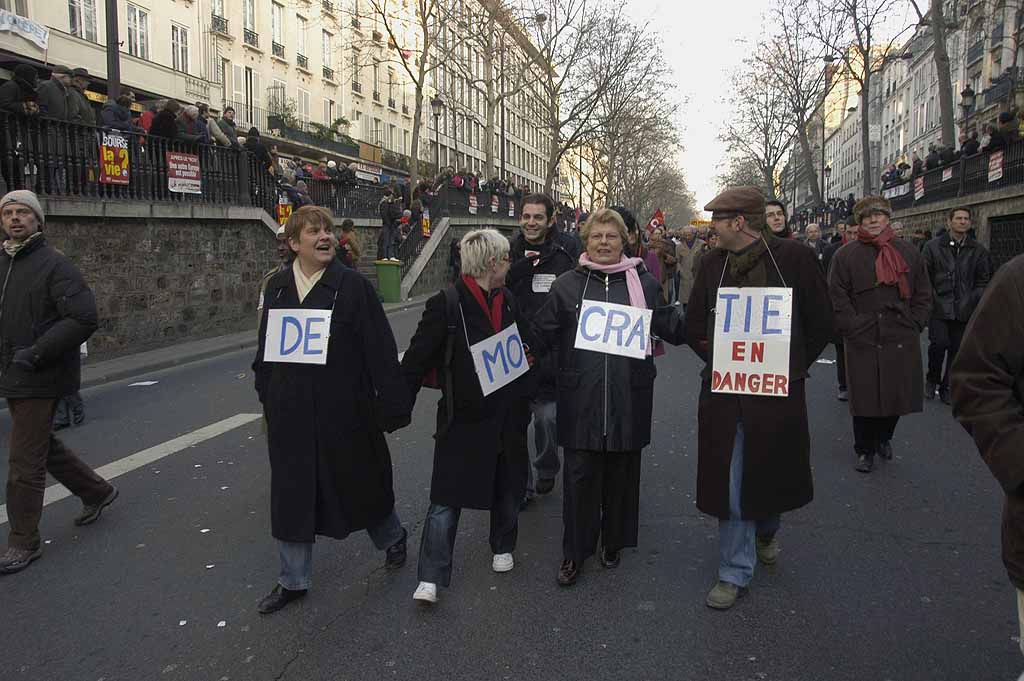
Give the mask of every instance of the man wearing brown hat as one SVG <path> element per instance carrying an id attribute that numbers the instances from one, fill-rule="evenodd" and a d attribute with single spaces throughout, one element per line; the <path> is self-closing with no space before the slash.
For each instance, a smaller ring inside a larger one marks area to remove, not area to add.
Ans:
<path id="1" fill-rule="evenodd" d="M 47 472 L 83 501 L 84 507 L 74 524 L 83 526 L 94 522 L 119 493 L 116 488 L 97 474 L 51 433 L 58 398 L 78 391 L 80 370 L 79 346 L 98 328 L 95 298 L 77 269 L 65 256 L 48 245 L 43 234 L 44 215 L 35 193 L 18 189 L 0 198 L 0 221 L 7 238 L 0 251 L 0 271 L 2 310 L 0 317 L 0 397 L 7 399 L 11 422 L 6 501 L 10 525 L 8 547 L 0 557 L 0 574 L 11 574 L 25 569 L 42 554 L 39 523 L 42 512 Z"/>
<path id="2" fill-rule="evenodd" d="M 900 416 L 921 411 L 923 406 L 922 384 L 923 374 L 919 336 L 931 312 L 931 287 L 923 258 L 914 245 L 896 237 L 890 224 L 891 208 L 887 200 L 874 196 L 861 199 L 853 208 L 857 231 L 848 244 L 837 251 L 830 264 L 829 283 L 837 330 L 842 337 L 846 359 L 850 409 L 853 417 L 854 447 L 857 456 L 856 471 L 867 473 L 872 471 L 876 455 L 888 461 L 893 455 L 891 440 Z"/>
<path id="3" fill-rule="evenodd" d="M 71 86 L 68 90 L 69 96 L 68 100 L 69 106 L 68 118 L 69 122 L 80 125 L 93 125 L 95 121 L 95 115 L 87 98 L 85 92 L 89 84 L 88 73 L 86 69 L 80 67 L 72 70 Z"/>
<path id="4" fill-rule="evenodd" d="M 37 88 L 37 92 L 41 115 L 44 117 L 66 122 L 70 121 L 71 104 L 70 100 L 71 78 L 71 70 L 64 66 L 60 65 L 53 67 L 50 79 L 41 82 Z"/>
<path id="5" fill-rule="evenodd" d="M 705 254 L 689 300 L 685 335 L 696 353 L 705 361 L 698 413 L 699 426 L 697 504 L 700 510 L 719 519 L 720 559 L 718 581 L 706 598 L 708 607 L 728 610 L 747 591 L 757 561 L 770 566 L 777 561 L 779 550 L 776 538 L 781 513 L 807 505 L 813 496 L 804 382 L 812 365 L 832 336 L 832 311 L 826 284 L 813 252 L 795 240 L 775 237 L 766 224 L 764 197 L 756 187 L 739 187 L 724 191 L 703 209 L 712 212 L 712 226 L 719 237 L 720 247 Z M 764 362 L 764 339 L 785 338 L 788 325 L 788 346 L 773 339 L 772 372 Z M 724 369 L 729 361 L 749 362 L 743 372 Z M 753 312 L 739 299 L 760 300 L 761 312 Z M 715 354 L 716 341 L 728 344 L 729 352 Z M 785 305 L 773 301 L 791 300 L 788 317 Z"/>

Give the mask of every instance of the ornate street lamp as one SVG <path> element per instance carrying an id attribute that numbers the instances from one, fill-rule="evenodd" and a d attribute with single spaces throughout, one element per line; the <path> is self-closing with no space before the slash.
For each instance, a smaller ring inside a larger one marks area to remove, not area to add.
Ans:
<path id="1" fill-rule="evenodd" d="M 961 104 L 964 114 L 964 127 L 967 128 L 970 115 L 975 105 L 976 95 L 972 87 L 968 84 L 961 93 Z"/>
<path id="2" fill-rule="evenodd" d="M 445 107 L 444 102 L 439 96 L 435 95 L 430 102 L 435 125 L 436 153 L 436 158 L 437 174 L 440 175 L 440 150 L 439 127 L 439 119 L 443 112 Z"/>

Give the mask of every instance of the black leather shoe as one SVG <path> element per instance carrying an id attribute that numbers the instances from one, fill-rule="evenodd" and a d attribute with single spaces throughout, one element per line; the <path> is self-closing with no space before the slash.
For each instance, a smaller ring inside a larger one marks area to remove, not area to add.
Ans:
<path id="1" fill-rule="evenodd" d="M 939 398 L 941 402 L 947 405 L 951 405 L 951 397 L 950 390 L 947 386 L 946 388 L 939 388 Z"/>
<path id="2" fill-rule="evenodd" d="M 390 547 L 386 549 L 386 558 L 384 566 L 386 570 L 392 570 L 400 568 L 405 564 L 407 557 L 407 531 L 403 527 L 403 534 L 401 539 Z"/>
<path id="3" fill-rule="evenodd" d="M 577 580 L 579 573 L 579 569 L 575 562 L 570 560 L 564 560 L 561 565 L 558 574 L 557 579 L 558 585 L 565 587 L 573 585 Z"/>
<path id="4" fill-rule="evenodd" d="M 555 479 L 539 479 L 536 484 L 536 494 L 543 495 L 549 494 L 553 490 L 555 483 Z"/>
<path id="5" fill-rule="evenodd" d="M 303 597 L 307 594 L 307 590 L 289 590 L 277 584 L 271 592 L 261 600 L 258 606 L 258 612 L 261 614 L 270 614 L 280 610 L 290 603 Z"/>
<path id="6" fill-rule="evenodd" d="M 864 473 L 870 473 L 873 469 L 873 455 L 861 454 L 858 458 L 858 462 L 855 466 L 856 471 Z"/>
<path id="7" fill-rule="evenodd" d="M 621 551 L 611 551 L 607 549 L 602 549 L 599 556 L 601 565 L 607 569 L 614 569 L 620 565 Z"/>
<path id="8" fill-rule="evenodd" d="M 890 441 L 887 441 L 880 444 L 878 453 L 881 458 L 885 460 L 892 460 L 893 456 L 892 446 Z"/>
<path id="9" fill-rule="evenodd" d="M 924 398 L 928 400 L 933 400 L 936 395 L 936 384 L 932 382 L 928 381 L 925 385 L 924 394 Z"/>

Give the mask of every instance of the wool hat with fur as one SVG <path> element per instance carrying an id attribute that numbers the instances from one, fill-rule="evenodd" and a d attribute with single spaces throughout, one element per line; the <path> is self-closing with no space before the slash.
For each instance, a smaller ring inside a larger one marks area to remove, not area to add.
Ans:
<path id="1" fill-rule="evenodd" d="M 853 216 L 855 221 L 858 225 L 862 222 L 864 217 L 875 212 L 881 212 L 891 217 L 892 211 L 890 203 L 884 198 L 880 196 L 869 196 L 861 199 L 854 205 Z"/>

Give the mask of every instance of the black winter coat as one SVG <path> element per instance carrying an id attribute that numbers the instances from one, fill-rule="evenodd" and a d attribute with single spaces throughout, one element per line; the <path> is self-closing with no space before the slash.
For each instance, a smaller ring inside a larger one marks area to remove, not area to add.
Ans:
<path id="1" fill-rule="evenodd" d="M 57 398 L 77 392 L 80 385 L 80 363 L 79 346 L 89 338 L 98 326 L 95 298 L 79 271 L 68 258 L 46 244 L 45 236 L 40 234 L 12 257 L 0 250 L 0 342 L 0 398 Z M 12 363 L 14 353 L 24 348 L 32 348 L 38 357 L 34 372 Z"/>
<path id="2" fill-rule="evenodd" d="M 151 136 L 163 137 L 171 140 L 175 140 L 180 138 L 180 132 L 175 115 L 171 111 L 163 110 L 154 115 L 149 132 Z"/>
<path id="3" fill-rule="evenodd" d="M 967 235 L 961 247 L 956 247 L 949 235 L 935 237 L 925 245 L 922 253 L 932 287 L 932 318 L 944 320 L 954 320 L 966 323 L 970 318 L 991 278 L 992 272 L 991 260 L 988 252 L 979 242 Z"/>
<path id="4" fill-rule="evenodd" d="M 581 246 L 576 238 L 552 228 L 543 244 L 537 245 L 529 244 L 520 232 L 513 241 L 510 250 L 511 265 L 507 278 L 508 286 L 515 296 L 522 318 L 531 319 L 540 309 L 549 296 L 550 286 L 555 278 L 577 267 Z M 548 401 L 555 400 L 557 352 L 551 352 L 536 360 L 529 376 L 523 378 L 531 384 L 531 391 L 537 399 Z M 526 251 L 539 252 L 539 256 L 526 257 Z"/>
<path id="5" fill-rule="evenodd" d="M 353 532 L 379 524 L 393 511 L 394 500 L 391 458 L 384 434 L 410 423 L 411 404 L 398 364 L 396 344 L 389 324 L 372 284 L 362 276 L 334 259 L 300 305 L 291 266 L 272 277 L 267 285 L 259 331 L 259 348 L 253 365 L 256 389 L 266 414 L 271 472 L 271 512 L 273 537 L 286 541 L 311 542 L 317 534 L 341 539 Z M 333 309 L 326 366 L 263 362 L 267 320 L 270 309 Z"/>
<path id="6" fill-rule="evenodd" d="M 101 109 L 98 122 L 101 127 L 128 132 L 132 132 L 138 129 L 132 122 L 130 110 L 113 100 L 108 100 Z"/>
<path id="7" fill-rule="evenodd" d="M 557 414 L 558 445 L 571 449 L 620 452 L 638 451 L 650 443 L 654 385 L 656 370 L 651 354 L 642 360 L 574 348 L 581 300 L 597 300 L 630 305 L 625 273 L 604 274 L 581 266 L 560 276 L 552 286 L 549 297 L 532 321 L 535 354 L 557 353 Z M 661 287 L 656 278 L 645 270 L 639 273 L 648 309 L 654 310 L 651 333 L 674 345 L 684 343 L 682 307 L 663 305 Z"/>
<path id="8" fill-rule="evenodd" d="M 512 481 L 514 495 L 520 499 L 525 492 L 528 461 L 526 433 L 529 421 L 528 394 L 524 387 L 524 376 L 485 397 L 482 393 L 469 346 L 495 334 L 490 321 L 461 278 L 454 284 L 459 298 L 461 316 L 456 327 L 454 351 L 451 368 L 453 395 L 449 395 L 443 386 L 437 407 L 435 445 L 430 498 L 432 503 L 459 508 L 490 509 L 494 501 L 494 483 L 499 464 L 506 467 L 504 479 Z M 433 369 L 443 367 L 447 332 L 445 293 L 441 291 L 427 301 L 424 312 L 402 363 L 409 391 L 415 398 L 426 375 Z M 504 329 L 516 323 L 514 297 L 506 288 L 500 328 Z M 454 421 L 447 425 L 448 400 L 454 401 Z M 494 291 L 486 298 L 489 305 L 498 291 Z"/>
<path id="9" fill-rule="evenodd" d="M 259 137 L 248 136 L 243 147 L 252 154 L 263 169 L 268 170 L 273 164 L 273 160 L 267 148 Z"/>
<path id="10" fill-rule="evenodd" d="M 7 82 L 0 86 L 0 111 L 22 115 L 26 113 L 24 106 L 25 102 L 34 101 L 38 99 L 34 85 L 27 81 L 16 78 Z"/>
<path id="11" fill-rule="evenodd" d="M 41 116 L 66 122 L 70 120 L 71 111 L 70 90 L 53 79 L 40 82 L 36 89 Z"/>

